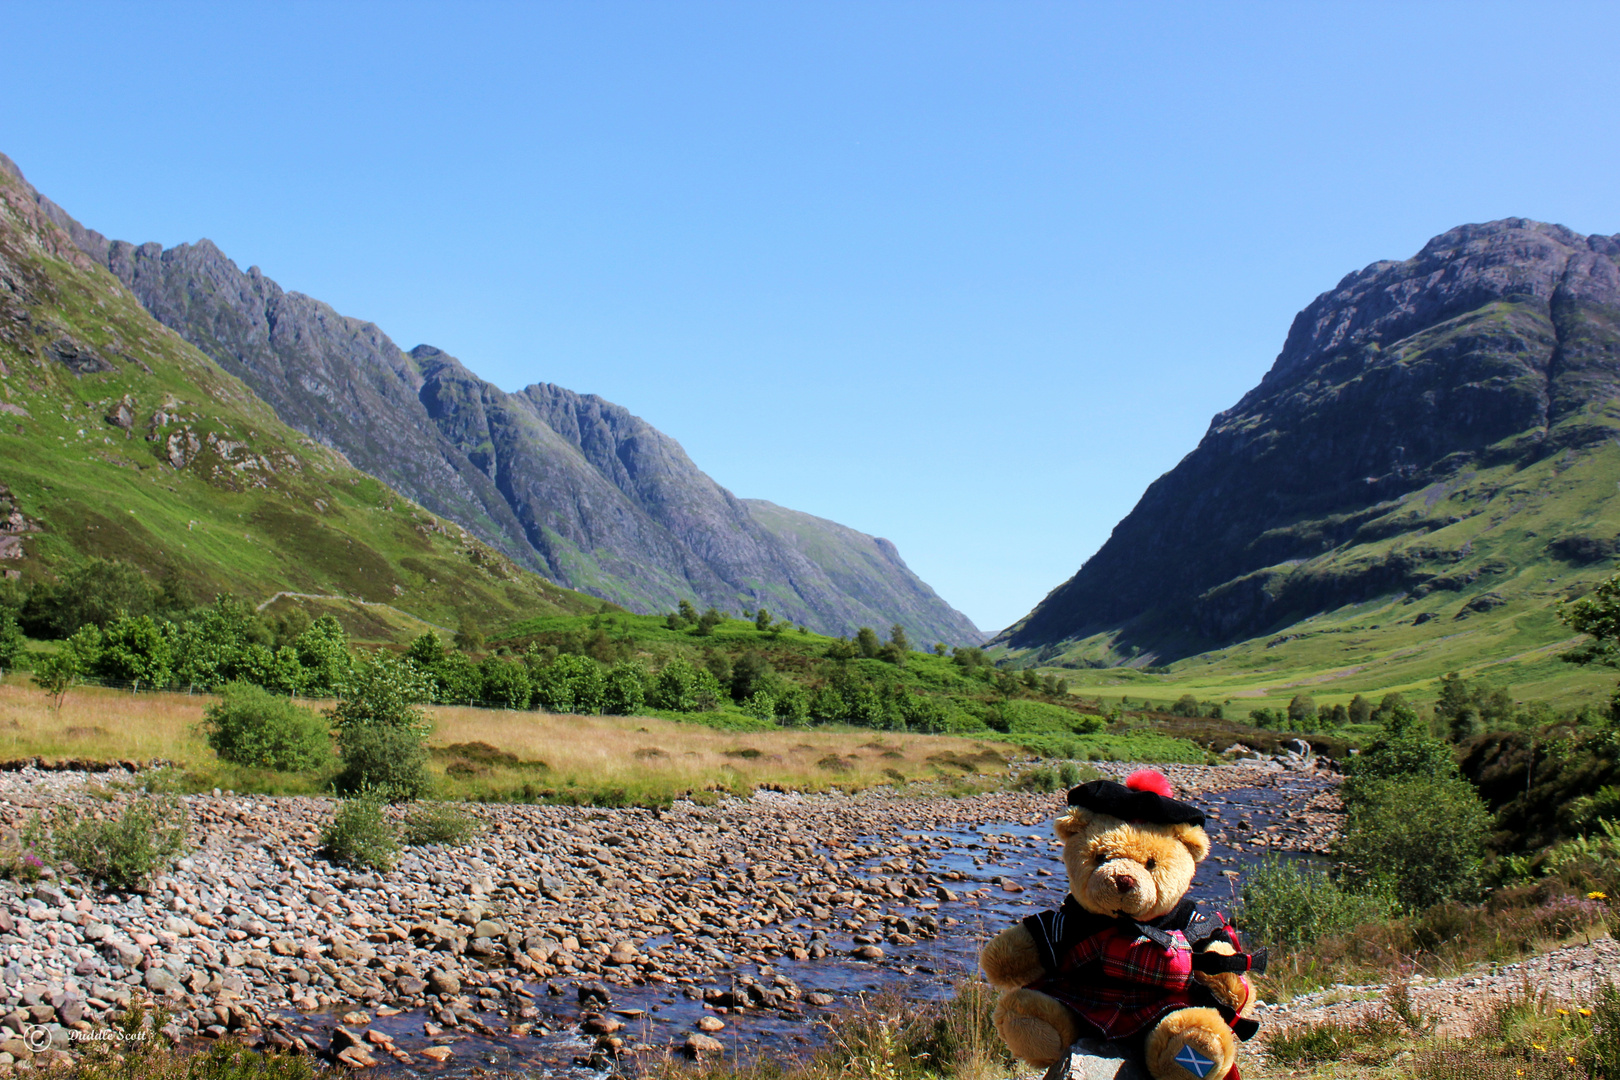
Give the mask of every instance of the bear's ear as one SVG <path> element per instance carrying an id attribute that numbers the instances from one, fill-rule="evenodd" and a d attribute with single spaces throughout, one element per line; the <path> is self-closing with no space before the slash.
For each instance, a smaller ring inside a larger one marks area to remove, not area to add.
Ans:
<path id="1" fill-rule="evenodd" d="M 1210 853 L 1210 842 L 1206 833 L 1202 826 L 1181 823 L 1172 826 L 1176 838 L 1187 847 L 1195 862 L 1202 862 Z"/>
<path id="2" fill-rule="evenodd" d="M 1067 814 L 1057 819 L 1055 823 L 1055 830 L 1059 839 L 1065 842 L 1073 836 L 1084 830 L 1090 823 L 1093 817 L 1092 813 L 1078 807 L 1072 807 Z"/>

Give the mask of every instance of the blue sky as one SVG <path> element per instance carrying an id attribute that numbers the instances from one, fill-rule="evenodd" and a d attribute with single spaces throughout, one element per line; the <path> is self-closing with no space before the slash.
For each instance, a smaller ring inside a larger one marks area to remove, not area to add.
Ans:
<path id="1" fill-rule="evenodd" d="M 1295 312 L 1347 273 L 1380 258 L 1405 258 L 1449 226 L 1516 215 L 1560 222 L 1582 232 L 1620 233 L 1616 5 L 902 3 L 88 4 L 0 2 L 8 55 L 0 150 L 81 221 L 115 238 L 171 245 L 208 236 L 237 262 L 379 325 L 403 347 L 437 344 L 507 390 L 542 380 L 613 399 L 675 437 L 720 484 L 893 539 L 913 569 L 987 631 L 1010 624 L 1080 566 L 1155 477 L 1172 467 L 1271 364 Z"/>

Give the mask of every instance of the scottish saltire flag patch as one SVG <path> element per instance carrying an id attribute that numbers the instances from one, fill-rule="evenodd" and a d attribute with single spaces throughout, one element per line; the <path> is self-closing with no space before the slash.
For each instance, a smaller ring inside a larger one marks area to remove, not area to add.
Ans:
<path id="1" fill-rule="evenodd" d="M 1194 1074 L 1201 1080 L 1211 1071 L 1216 1062 L 1203 1056 L 1190 1045 L 1186 1045 L 1174 1058 L 1175 1062 Z"/>

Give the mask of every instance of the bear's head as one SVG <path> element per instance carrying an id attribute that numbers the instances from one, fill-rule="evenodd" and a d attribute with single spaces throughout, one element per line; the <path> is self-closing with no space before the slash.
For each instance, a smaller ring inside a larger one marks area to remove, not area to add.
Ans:
<path id="1" fill-rule="evenodd" d="M 1201 812 L 1172 798 L 1168 780 L 1160 773 L 1144 769 L 1129 776 L 1124 784 L 1099 779 L 1069 792 L 1070 811 L 1056 822 L 1057 835 L 1064 843 L 1064 858 L 1071 896 L 1086 910 L 1110 916 L 1122 915 L 1145 922 L 1168 913 L 1183 899 L 1192 882 L 1197 864 L 1208 855 L 1210 847 Z"/>

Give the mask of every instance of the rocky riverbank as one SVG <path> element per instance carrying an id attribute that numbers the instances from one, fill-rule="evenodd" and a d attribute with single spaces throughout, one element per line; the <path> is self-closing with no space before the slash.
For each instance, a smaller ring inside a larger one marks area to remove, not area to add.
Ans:
<path id="1" fill-rule="evenodd" d="M 1059 901 L 1063 888 L 1049 821 L 1062 810 L 1063 794 L 993 794 L 960 799 L 758 793 L 751 799 L 650 810 L 507 805 L 469 808 L 488 828 L 463 848 L 410 848 L 384 877 L 350 873 L 320 858 L 317 836 L 333 812 L 330 799 L 208 795 L 187 797 L 194 851 L 144 895 L 107 895 L 68 883 L 0 884 L 0 997 L 0 1067 L 27 1056 L 30 1032 L 59 1055 L 135 994 L 162 999 L 175 1014 L 171 1035 L 207 1038 L 235 1032 L 269 1044 L 325 1053 L 351 1065 L 400 1063 L 418 1069 L 488 1060 L 523 1042 L 528 1063 L 570 1065 L 641 1047 L 718 1052 L 721 1033 L 764 1031 L 803 1043 L 808 1020 L 858 990 L 895 986 L 938 994 L 971 965 L 978 942 L 1021 914 Z M 1268 764 L 1164 767 L 1179 790 L 1210 808 L 1216 875 L 1246 852 L 1319 848 L 1334 827 L 1330 780 Z M 94 776 L 26 770 L 0 775 L 0 816 L 14 829 L 29 811 L 69 803 L 91 814 L 114 814 L 125 795 L 93 796 Z"/>

